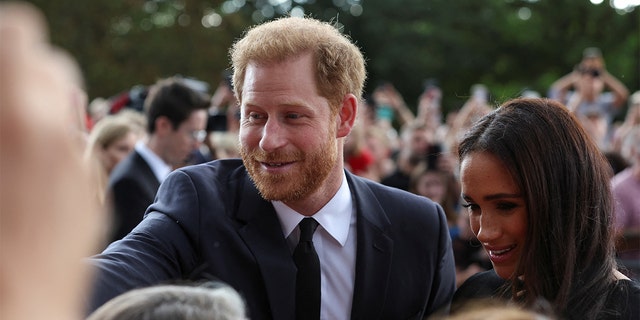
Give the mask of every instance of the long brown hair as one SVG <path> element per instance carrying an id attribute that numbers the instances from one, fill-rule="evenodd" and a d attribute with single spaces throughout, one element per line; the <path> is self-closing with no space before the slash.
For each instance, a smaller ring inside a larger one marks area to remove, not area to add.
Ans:
<path id="1" fill-rule="evenodd" d="M 574 318 L 588 319 L 597 317 L 603 310 L 609 288 L 615 280 L 613 270 L 616 266 L 613 241 L 612 222 L 613 203 L 609 184 L 610 170 L 606 159 L 576 119 L 562 104 L 546 99 L 515 99 L 509 101 L 477 122 L 460 143 L 458 153 L 460 162 L 471 152 L 482 151 L 489 152 L 499 157 L 525 196 L 528 215 L 527 240 L 513 279 L 509 280 L 511 295 L 524 289 L 523 303 L 532 305 L 541 297 L 551 302 L 560 314 Z M 524 281 L 514 281 L 518 276 L 523 276 Z"/>

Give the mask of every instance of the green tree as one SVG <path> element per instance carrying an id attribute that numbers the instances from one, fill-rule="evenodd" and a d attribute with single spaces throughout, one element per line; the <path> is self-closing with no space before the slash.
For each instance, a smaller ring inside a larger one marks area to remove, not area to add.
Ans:
<path id="1" fill-rule="evenodd" d="M 250 25 L 290 13 L 302 13 L 335 23 L 361 47 L 367 57 L 369 77 L 366 89 L 370 91 L 381 81 L 392 81 L 410 105 L 415 105 L 425 78 L 437 78 L 444 92 L 443 104 L 446 110 L 459 108 L 470 95 L 469 89 L 473 83 L 483 83 L 489 87 L 496 102 L 517 96 L 527 87 L 545 95 L 553 80 L 569 72 L 578 61 L 585 47 L 594 46 L 602 48 L 609 71 L 634 91 L 640 89 L 640 9 L 615 10 L 607 3 L 593 5 L 587 0 L 512 0 L 457 1 L 439 0 L 335 0 L 331 1 L 295 0 L 272 1 L 260 0 L 231 1 L 217 0 L 99 0 L 86 3 L 68 0 L 32 0 L 45 14 L 50 24 L 53 41 L 76 57 L 84 73 L 90 97 L 108 97 L 138 84 L 149 85 L 159 78 L 176 74 L 198 78 L 214 86 L 218 84 L 220 73 L 229 66 L 227 52 L 232 43 Z"/>

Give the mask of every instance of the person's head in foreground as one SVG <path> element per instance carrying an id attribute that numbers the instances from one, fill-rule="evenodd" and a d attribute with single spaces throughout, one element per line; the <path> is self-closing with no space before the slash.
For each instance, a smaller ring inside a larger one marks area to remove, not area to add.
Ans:
<path id="1" fill-rule="evenodd" d="M 431 317 L 429 320 L 519 320 L 560 320 L 550 309 L 547 302 L 543 300 L 538 302 L 534 308 L 526 308 L 507 301 L 500 301 L 493 299 L 479 299 L 475 301 L 469 302 L 453 313 L 448 315 Z"/>
<path id="2" fill-rule="evenodd" d="M 247 319 L 245 312 L 245 304 L 240 295 L 232 288 L 226 285 L 206 286 L 171 285 L 159 285 L 129 291 L 114 298 L 102 306 L 90 315 L 86 320 L 144 320 L 148 319 L 159 320 L 243 320 Z"/>

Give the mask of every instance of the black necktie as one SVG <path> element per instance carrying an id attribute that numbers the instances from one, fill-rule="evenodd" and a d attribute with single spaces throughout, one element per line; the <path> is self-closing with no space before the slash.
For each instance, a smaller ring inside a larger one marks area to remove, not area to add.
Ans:
<path id="1" fill-rule="evenodd" d="M 317 320 L 320 316 L 320 268 L 319 259 L 312 241 L 313 235 L 319 223 L 313 218 L 305 218 L 299 223 L 300 235 L 300 239 L 294 251 L 293 256 L 294 261 L 298 269 L 296 279 L 296 320 L 307 319 L 312 319 Z"/>

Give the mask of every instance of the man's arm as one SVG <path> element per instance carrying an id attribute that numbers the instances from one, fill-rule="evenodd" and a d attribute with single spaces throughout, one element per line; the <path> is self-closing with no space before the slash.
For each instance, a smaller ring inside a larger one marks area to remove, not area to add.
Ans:
<path id="1" fill-rule="evenodd" d="M 102 254 L 92 257 L 89 261 L 96 266 L 97 272 L 88 311 L 91 312 L 110 299 L 130 289 L 186 279 L 196 267 L 198 259 L 194 246 L 199 228 L 200 214 L 197 192 L 188 176 L 180 172 L 174 171 L 163 183 L 158 191 L 157 200 L 149 207 L 149 212 L 142 221 L 124 238 L 111 244 Z"/>
<path id="2" fill-rule="evenodd" d="M 611 74 L 605 70 L 603 70 L 601 76 L 605 86 L 609 88 L 614 95 L 615 96 L 614 105 L 615 108 L 618 109 L 623 106 L 629 96 L 629 92 L 626 86 Z"/>
<path id="3" fill-rule="evenodd" d="M 574 70 L 558 79 L 551 84 L 550 89 L 549 96 L 553 99 L 558 101 L 566 105 L 567 99 L 567 94 L 570 89 L 573 88 L 578 81 L 579 77 L 579 72 Z"/>
<path id="4" fill-rule="evenodd" d="M 456 288 L 455 269 L 455 265 L 451 240 L 448 229 L 446 217 L 441 207 L 438 204 L 437 208 L 439 220 L 440 230 L 438 241 L 439 245 L 439 263 L 437 266 L 437 273 L 432 286 L 430 297 L 425 314 L 427 316 L 435 313 L 448 312 Z"/>
<path id="5" fill-rule="evenodd" d="M 96 272 L 89 303 L 88 312 L 93 311 L 112 298 L 131 289 L 180 280 L 188 273 L 189 266 L 185 265 L 184 261 L 196 261 L 192 256 L 193 250 L 187 237 L 176 221 L 161 213 L 151 212 L 138 227 L 123 239 L 112 244 L 100 254 L 89 259 L 90 263 L 95 266 Z"/>

